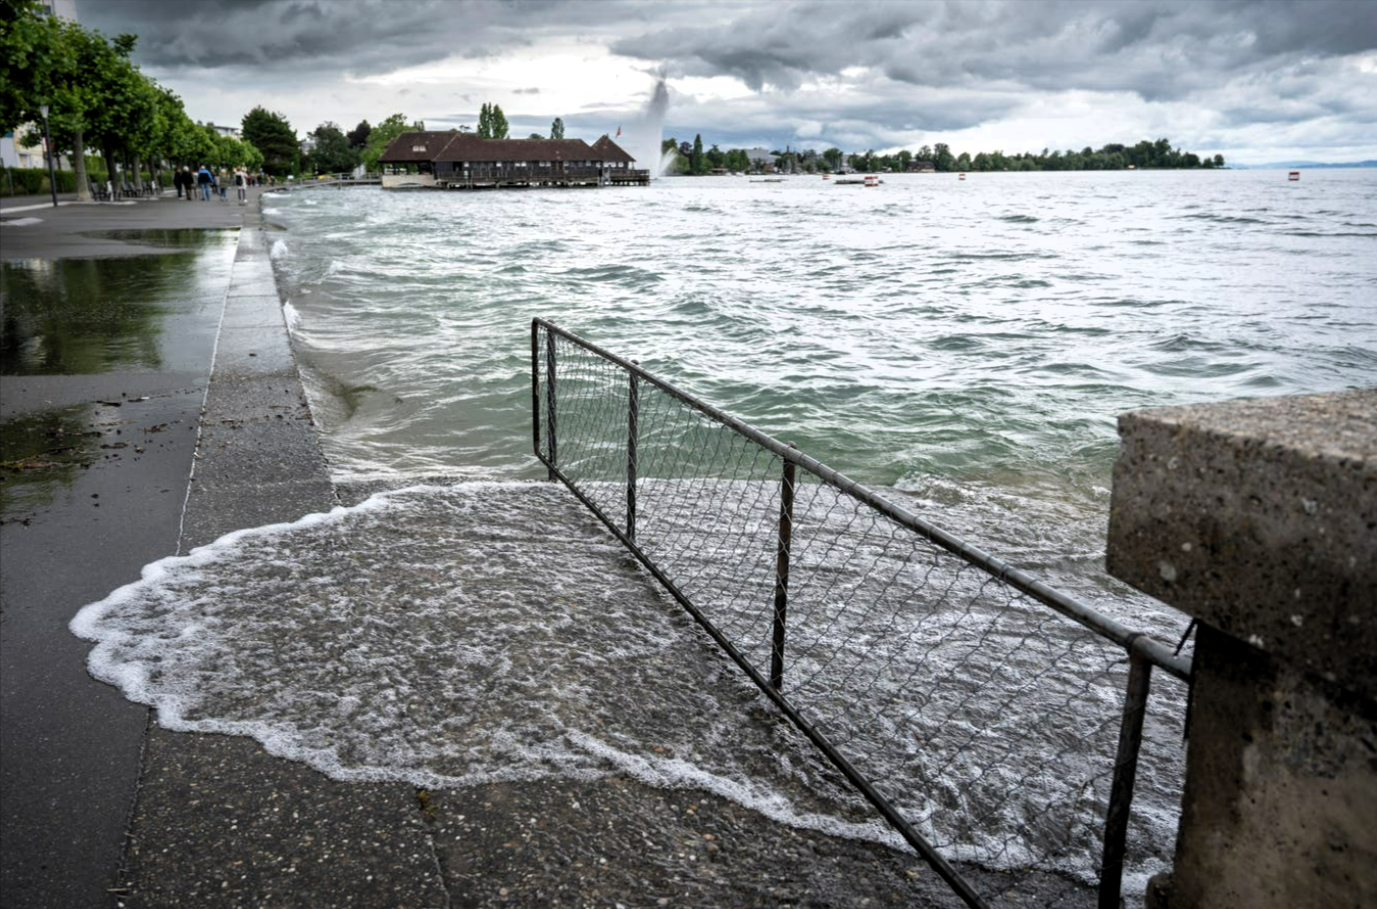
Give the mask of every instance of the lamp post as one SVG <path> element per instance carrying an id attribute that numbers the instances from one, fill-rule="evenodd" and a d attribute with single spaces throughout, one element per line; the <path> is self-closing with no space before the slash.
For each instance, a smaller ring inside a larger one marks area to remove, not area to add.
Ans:
<path id="1" fill-rule="evenodd" d="M 50 188 L 53 206 L 58 207 L 55 177 L 55 170 L 49 128 L 48 118 L 49 106 L 41 103 L 39 110 L 44 122 L 44 130 L 45 150 L 48 161 L 48 166 L 50 177 Z"/>

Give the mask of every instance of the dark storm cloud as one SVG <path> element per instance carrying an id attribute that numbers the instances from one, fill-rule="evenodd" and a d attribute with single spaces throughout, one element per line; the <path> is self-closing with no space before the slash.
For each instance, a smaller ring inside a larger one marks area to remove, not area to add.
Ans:
<path id="1" fill-rule="evenodd" d="M 1306 0 L 1302 2 L 1071 2 L 1067 0 L 1008 2 L 950 0 L 932 3 L 851 5 L 844 16 L 837 16 L 835 4 L 815 2 L 792 4 L 785 15 L 778 6 L 759 7 L 731 20 L 662 29 L 613 43 L 615 52 L 667 63 L 672 74 L 733 76 L 757 91 L 765 86 L 793 89 L 809 78 L 836 76 L 850 66 L 871 67 L 898 81 L 933 87 L 1001 82 L 1045 90 L 1131 91 L 1151 100 L 1178 98 L 1232 75 L 1313 55 L 1339 56 L 1377 47 L 1377 19 L 1370 4 L 1348 0 Z"/>
<path id="2" fill-rule="evenodd" d="M 598 18 L 588 4 L 546 0 L 497 3 L 472 0 L 201 0 L 173 3 L 168 0 L 77 0 L 80 21 L 112 34 L 132 31 L 141 36 L 136 55 L 139 62 L 155 70 L 239 68 L 254 67 L 284 74 L 306 70 L 336 69 L 376 74 L 456 55 L 482 56 L 529 43 L 548 29 L 570 29 Z"/>
<path id="3" fill-rule="evenodd" d="M 1307 133 L 1337 147 L 1371 147 L 1377 124 L 1377 16 L 1367 0 L 1139 0 L 888 0 L 842 4 L 828 0 L 645 3 L 634 0 L 179 0 L 76 0 L 81 21 L 110 33 L 135 32 L 140 36 L 136 58 L 154 77 L 199 99 L 231 89 L 312 115 L 323 100 L 347 109 L 371 80 L 374 106 L 389 104 L 411 88 L 436 109 L 469 104 L 473 85 L 426 86 L 407 78 L 384 86 L 375 77 L 452 57 L 487 58 L 513 51 L 538 57 L 551 41 L 609 49 L 646 74 L 667 74 L 674 97 L 669 126 L 682 132 L 690 126 L 723 141 L 769 138 L 890 148 L 938 133 L 1030 120 L 1060 121 L 1067 106 L 1119 117 L 1120 129 L 1169 129 L 1171 138 L 1228 149 L 1229 134 L 1251 145 L 1268 125 L 1278 144 L 1297 145 Z M 557 113 L 613 128 L 637 113 L 624 88 L 585 83 L 580 71 L 569 71 L 567 84 L 543 83 L 549 74 L 519 77 L 504 99 L 516 109 L 545 102 L 570 84 L 587 91 L 586 103 Z M 685 77 L 727 77 L 755 92 L 747 97 L 719 97 Z M 1066 129 L 1049 124 L 1050 142 Z"/>

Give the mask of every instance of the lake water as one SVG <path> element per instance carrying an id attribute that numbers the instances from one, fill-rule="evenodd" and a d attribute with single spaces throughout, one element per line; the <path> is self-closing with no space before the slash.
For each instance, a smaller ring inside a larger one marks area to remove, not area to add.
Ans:
<path id="1" fill-rule="evenodd" d="M 1117 413 L 1140 407 L 1367 386 L 1377 382 L 1377 172 L 1323 170 L 1290 185 L 1282 172 L 1236 172 L 899 176 L 872 190 L 801 177 L 770 185 L 741 178 L 670 179 L 628 190 L 399 194 L 367 189 L 302 191 L 265 197 L 288 315 L 328 457 L 338 480 L 537 479 L 544 475 L 531 453 L 529 319 L 540 315 L 644 366 L 1129 624 L 1174 641 L 1185 618 L 1105 576 L 1102 566 Z M 555 486 L 478 483 L 411 489 L 326 517 L 240 535 L 158 566 L 77 621 L 79 633 L 103 641 L 91 665 L 176 728 L 241 732 L 343 779 L 400 779 L 423 785 L 622 771 L 659 785 L 707 788 L 787 822 L 895 842 L 840 792 L 806 747 L 759 708 L 759 696 L 694 636 L 682 612 L 630 584 L 624 554 Z M 1091 881 L 1124 684 L 1121 654 L 1044 613 L 973 609 L 989 585 L 957 571 L 930 614 L 899 614 L 836 638 L 838 617 L 815 610 L 825 653 L 848 659 L 847 680 L 890 643 L 865 698 L 915 705 L 915 665 L 951 710 L 927 726 L 840 729 L 871 775 L 951 855 L 1006 870 L 1032 863 Z M 1169 861 L 1179 803 L 1184 687 L 1157 674 L 1129 850 L 1130 890 Z M 728 626 L 761 623 L 764 595 L 723 616 Z M 722 513 L 759 490 L 718 485 Z M 975 802 L 987 799 L 972 830 L 961 825 Z M 907 600 L 923 604 L 933 570 Z"/>
<path id="2" fill-rule="evenodd" d="M 1296 184 L 1279 171 L 1025 174 L 900 175 L 877 188 L 838 186 L 812 176 L 769 185 L 742 178 L 668 179 L 628 190 L 405 194 L 368 190 L 302 192 L 266 199 L 268 218 L 288 227 L 275 252 L 295 316 L 293 328 L 333 468 L 339 477 L 540 477 L 530 446 L 528 322 L 538 314 L 646 367 L 862 482 L 904 491 L 925 514 L 1024 567 L 1043 569 L 1076 587 L 1102 555 L 1117 414 L 1139 407 L 1351 388 L 1377 383 L 1377 172 L 1310 171 Z"/>

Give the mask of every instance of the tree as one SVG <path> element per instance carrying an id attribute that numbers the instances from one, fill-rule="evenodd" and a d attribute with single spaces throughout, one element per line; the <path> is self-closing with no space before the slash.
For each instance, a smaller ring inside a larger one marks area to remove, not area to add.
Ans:
<path id="1" fill-rule="evenodd" d="M 387 118 L 372 129 L 362 156 L 362 161 L 368 171 L 375 172 L 380 168 L 379 160 L 386 149 L 398 136 L 410 131 L 425 131 L 424 121 L 409 122 L 404 114 L 396 113 Z"/>
<path id="2" fill-rule="evenodd" d="M 538 133 L 531 133 L 528 137 L 529 140 L 544 140 L 546 137 Z"/>
<path id="3" fill-rule="evenodd" d="M 703 175 L 709 172 L 708 163 L 706 158 L 704 152 L 701 134 L 697 134 L 695 138 L 691 151 L 690 160 L 690 170 L 693 175 Z"/>
<path id="4" fill-rule="evenodd" d="M 477 135 L 479 138 L 488 139 L 492 138 L 492 127 L 490 105 L 486 102 L 481 105 L 480 110 L 477 129 Z"/>
<path id="5" fill-rule="evenodd" d="M 505 139 L 509 138 L 509 124 L 500 106 L 494 103 L 491 108 L 491 134 L 490 138 L 497 139 Z"/>
<path id="6" fill-rule="evenodd" d="M 372 128 L 366 119 L 361 121 L 355 129 L 347 133 L 346 136 L 350 148 L 361 151 L 366 146 L 368 138 Z"/>
<path id="7" fill-rule="evenodd" d="M 1213 163 L 1215 167 L 1223 167 L 1225 164 L 1225 160 L 1222 154 L 1216 154 L 1213 158 Z"/>
<path id="8" fill-rule="evenodd" d="M 342 130 L 335 123 L 328 121 L 321 124 L 307 136 L 314 142 L 314 148 L 311 154 L 312 162 L 317 172 L 336 173 L 351 171 L 359 162 L 359 155 L 354 149 L 350 148 L 348 139 Z"/>
<path id="9" fill-rule="evenodd" d="M 831 147 L 822 152 L 822 156 L 826 161 L 830 170 L 835 171 L 839 169 L 845 154 L 839 148 Z"/>
<path id="10" fill-rule="evenodd" d="M 955 163 L 955 159 L 950 150 L 948 145 L 944 143 L 937 143 L 933 151 L 933 160 L 936 172 L 946 172 L 951 171 Z"/>
<path id="11" fill-rule="evenodd" d="M 244 116 L 241 131 L 243 138 L 258 149 L 264 157 L 264 171 L 276 176 L 284 176 L 299 169 L 300 145 L 294 130 L 283 115 L 270 112 L 261 106 L 257 106 Z"/>
<path id="12" fill-rule="evenodd" d="M 550 138 L 561 140 L 565 138 L 565 127 L 562 118 L 557 117 L 553 120 L 550 132 Z"/>

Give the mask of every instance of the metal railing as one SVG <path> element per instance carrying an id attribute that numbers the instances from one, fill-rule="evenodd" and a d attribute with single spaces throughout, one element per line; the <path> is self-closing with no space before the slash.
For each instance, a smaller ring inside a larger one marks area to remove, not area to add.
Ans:
<path id="1" fill-rule="evenodd" d="M 1059 871 L 1098 853 L 1099 906 L 1117 909 L 1152 670 L 1189 682 L 1190 663 L 1163 644 L 1081 604 L 824 465 L 623 359 L 540 318 L 531 328 L 533 443 L 537 458 L 585 504 L 881 816 L 971 907 L 987 904 L 943 853 L 978 865 Z"/>

